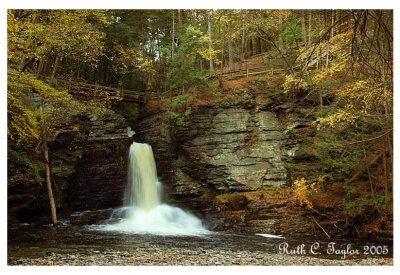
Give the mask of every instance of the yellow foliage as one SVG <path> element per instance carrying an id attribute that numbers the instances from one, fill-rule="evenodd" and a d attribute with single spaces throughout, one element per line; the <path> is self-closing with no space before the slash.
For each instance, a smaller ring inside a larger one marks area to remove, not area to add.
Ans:
<path id="1" fill-rule="evenodd" d="M 296 91 L 300 89 L 306 89 L 308 88 L 308 84 L 306 82 L 303 78 L 299 78 L 298 75 L 295 74 L 285 75 L 285 80 L 283 86 L 284 91 L 285 93 L 292 92 Z"/>
<path id="2" fill-rule="evenodd" d="M 311 78 L 313 83 L 316 85 L 318 85 L 331 78 L 337 78 L 346 72 L 346 70 L 350 68 L 350 64 L 349 59 L 350 58 L 344 57 L 337 60 L 334 61 L 336 62 L 331 62 L 331 64 L 327 67 L 324 66 L 318 70 L 315 71 Z"/>
<path id="3" fill-rule="evenodd" d="M 88 62 L 90 64 L 96 63 L 104 48 L 105 33 L 100 30 L 97 26 L 91 23 L 91 21 L 96 21 L 104 25 L 108 25 L 107 17 L 105 11 L 97 10 L 32 10 L 30 13 L 31 20 L 17 20 L 11 11 L 8 12 L 8 56 L 9 60 L 13 58 L 33 58 L 41 60 L 51 55 L 60 55 L 75 60 Z"/>
<path id="4" fill-rule="evenodd" d="M 126 66 L 131 66 L 136 65 L 137 60 L 139 59 L 139 55 L 135 48 L 127 48 L 122 45 L 118 43 L 114 43 L 113 48 L 114 54 L 116 58 L 112 61 L 116 64 L 115 65 L 119 64 L 123 64 Z"/>
<path id="5" fill-rule="evenodd" d="M 8 130 L 8 134 L 9 138 L 17 143 L 17 144 L 24 140 L 35 140 L 39 138 L 39 126 L 33 111 L 27 108 L 23 100 L 22 93 L 16 91 L 14 92 L 8 92 L 8 117 L 9 121 Z"/>
<path id="6" fill-rule="evenodd" d="M 354 34 L 352 28 L 346 31 L 341 33 L 337 33 L 329 39 L 321 41 L 317 44 L 309 46 L 304 46 L 300 51 L 297 62 L 301 68 L 308 66 L 308 72 L 307 70 L 301 74 L 296 73 L 286 76 L 285 82 L 283 86 L 285 92 L 293 92 L 300 88 L 311 87 L 318 97 L 329 94 L 330 98 L 334 98 L 335 112 L 323 117 L 318 117 L 315 122 L 318 129 L 325 127 L 331 127 L 341 129 L 356 125 L 361 118 L 368 117 L 376 117 L 393 113 L 393 92 L 391 78 L 389 74 L 383 76 L 383 64 L 375 63 L 375 71 L 378 75 L 371 75 L 366 72 L 364 60 L 355 57 L 352 49 Z M 302 76 L 308 76 L 306 79 Z"/>
<path id="7" fill-rule="evenodd" d="M 331 40 L 323 41 L 314 46 L 306 46 L 302 47 L 296 61 L 301 68 L 307 67 L 309 69 L 314 69 L 319 64 L 317 69 L 309 72 L 295 73 L 286 76 L 285 82 L 283 86 L 285 92 L 294 92 L 300 88 L 315 87 L 323 83 L 327 80 L 335 79 L 339 79 L 343 76 L 347 75 L 354 61 L 351 58 L 351 31 L 335 35 Z M 310 72 L 310 77 L 305 80 L 304 75 L 309 75 Z M 326 59 L 330 60 L 327 67 Z"/>
<path id="8" fill-rule="evenodd" d="M 320 130 L 321 128 L 326 126 L 334 128 L 342 128 L 346 125 L 350 124 L 354 124 L 359 116 L 359 114 L 355 114 L 347 111 L 345 110 L 340 110 L 335 113 L 331 115 L 324 117 L 318 117 L 316 120 L 317 129 Z"/>
<path id="9" fill-rule="evenodd" d="M 370 111 L 377 110 L 381 109 L 383 105 L 391 106 L 393 98 L 392 97 L 392 93 L 385 89 L 385 83 L 377 83 L 371 80 L 360 80 L 347 84 L 346 84 L 336 91 L 339 100 L 344 104 L 348 105 L 350 104 L 360 112 L 364 113 L 368 113 Z"/>
<path id="10" fill-rule="evenodd" d="M 10 42 L 8 44 L 7 59 L 10 60 L 14 57 L 14 53 L 19 45 L 18 41 L 16 39 L 16 35 L 18 31 L 18 25 L 13 13 L 9 10 L 7 13 L 7 28 L 8 38 Z"/>
<path id="11" fill-rule="evenodd" d="M 27 73 L 21 73 L 10 69 L 8 72 L 8 89 L 7 93 L 8 105 L 8 137 L 17 143 L 29 143 L 36 142 L 40 136 L 40 116 L 37 109 L 39 104 L 45 106 L 44 115 L 45 126 L 50 129 L 65 118 L 67 114 L 73 114 L 82 110 L 83 106 L 72 98 L 66 91 L 60 91 L 37 79 L 34 75 Z M 38 93 L 42 102 L 32 102 L 32 93 Z"/>
<path id="12" fill-rule="evenodd" d="M 309 185 L 304 178 L 294 180 L 293 187 L 295 198 L 300 204 L 301 206 L 305 206 L 310 209 L 313 209 L 313 204 L 310 198 L 311 193 L 316 191 L 316 183 Z"/>
<path id="13" fill-rule="evenodd" d="M 376 83 L 371 80 L 360 80 L 345 84 L 335 91 L 337 103 L 341 108 L 338 108 L 337 112 L 325 117 L 318 117 L 316 121 L 317 127 L 319 129 L 326 126 L 334 128 L 343 128 L 349 125 L 354 125 L 357 121 L 359 119 L 370 114 L 378 113 L 379 114 L 388 113 L 392 112 L 393 97 L 392 90 L 385 87 L 385 83 Z"/>

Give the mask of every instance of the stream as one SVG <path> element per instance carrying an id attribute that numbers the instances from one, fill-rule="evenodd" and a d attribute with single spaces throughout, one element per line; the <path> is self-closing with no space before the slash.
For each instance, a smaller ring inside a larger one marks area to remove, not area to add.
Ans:
<path id="1" fill-rule="evenodd" d="M 337 240 L 328 239 L 319 240 L 303 236 L 283 236 L 279 238 L 264 237 L 258 235 L 217 232 L 198 236 L 161 236 L 146 234 L 138 234 L 95 230 L 90 226 L 65 224 L 54 227 L 50 225 L 18 224 L 8 226 L 8 265 L 15 265 L 393 265 L 393 248 L 391 243 L 374 243 L 343 239 Z M 368 255 L 363 253 L 368 245 Z"/>

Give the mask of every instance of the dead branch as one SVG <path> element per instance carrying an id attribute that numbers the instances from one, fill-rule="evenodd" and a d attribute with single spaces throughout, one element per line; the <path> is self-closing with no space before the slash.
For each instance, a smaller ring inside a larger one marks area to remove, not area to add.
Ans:
<path id="1" fill-rule="evenodd" d="M 320 227 L 325 234 L 330 240 L 331 237 L 330 236 L 321 225 L 317 222 L 313 216 L 311 216 L 312 220 L 316 223 L 318 227 Z"/>
<path id="2" fill-rule="evenodd" d="M 357 141 L 352 142 L 345 144 L 347 145 L 351 145 L 359 143 L 362 143 L 374 140 L 384 136 L 391 132 L 394 129 L 389 129 L 389 130 L 378 136 L 368 139 Z"/>
<path id="3" fill-rule="evenodd" d="M 344 183 L 347 184 L 348 184 L 355 180 L 362 175 L 365 171 L 366 170 L 374 164 L 381 158 L 383 154 L 381 153 L 377 155 L 376 155 L 374 159 L 367 164 L 360 170 L 348 180 Z"/>

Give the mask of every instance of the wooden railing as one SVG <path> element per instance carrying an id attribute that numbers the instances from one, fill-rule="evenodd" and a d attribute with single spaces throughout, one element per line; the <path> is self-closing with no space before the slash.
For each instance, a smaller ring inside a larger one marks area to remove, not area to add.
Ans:
<path id="1" fill-rule="evenodd" d="M 244 77 L 244 76 L 248 77 L 252 75 L 263 74 L 268 73 L 272 75 L 276 73 L 278 73 L 286 71 L 285 69 L 279 68 L 275 69 L 272 67 L 262 66 L 258 66 L 260 67 L 251 67 L 243 69 L 241 69 L 229 72 L 225 72 L 220 75 L 223 77 L 231 78 L 240 77 Z"/>
<path id="2" fill-rule="evenodd" d="M 260 66 L 256 67 L 251 67 L 243 69 L 236 70 L 231 72 L 225 72 L 219 75 L 226 78 L 231 78 L 242 77 L 246 76 L 247 77 L 254 75 L 263 74 L 269 73 L 269 74 L 273 75 L 277 73 L 287 72 L 291 70 L 281 68 L 277 68 L 265 66 Z M 300 68 L 301 68 L 301 64 L 295 66 L 290 69 L 292 70 L 296 70 Z"/>
<path id="3" fill-rule="evenodd" d="M 322 61 L 329 53 L 325 52 L 313 59 L 306 60 L 303 64 L 298 64 L 290 68 L 279 68 L 271 66 L 263 65 L 258 66 L 250 67 L 248 63 L 249 63 L 256 57 L 265 56 L 265 53 L 254 55 L 249 58 L 239 62 L 235 62 L 234 70 L 230 71 L 226 68 L 223 69 L 216 72 L 216 74 L 224 78 L 249 77 L 253 75 L 262 74 L 266 74 L 268 73 L 272 75 L 276 73 L 289 72 L 299 71 L 307 69 L 316 68 L 318 69 L 320 61 L 323 67 Z M 236 69 L 237 66 L 240 69 Z"/>
<path id="4" fill-rule="evenodd" d="M 126 90 L 126 89 L 87 83 L 63 79 L 57 79 L 51 82 L 50 78 L 44 78 L 43 80 L 53 85 L 60 86 L 67 89 L 69 93 L 79 96 L 89 98 L 108 98 L 128 102 L 143 104 L 150 100 L 159 99 L 155 92 L 149 91 L 140 91 Z M 242 68 L 229 72 L 217 72 L 209 78 L 212 78 L 217 76 L 227 78 L 248 77 L 253 75 L 264 74 L 268 73 L 272 75 L 283 72 L 296 70 L 304 66 L 311 67 L 314 65 L 312 61 L 304 64 L 299 64 L 289 69 L 269 67 L 265 65 L 261 66 L 249 67 L 246 60 L 239 66 Z"/>
<path id="5" fill-rule="evenodd" d="M 316 65 L 314 63 L 310 65 L 311 64 L 305 63 L 307 64 L 299 64 L 290 68 L 290 69 L 281 68 L 277 68 L 266 66 L 267 65 L 252 67 L 247 67 L 247 62 L 244 67 L 234 71 L 228 72 L 217 73 L 217 75 L 219 75 L 222 77 L 227 78 L 248 77 L 254 75 L 262 74 L 266 74 L 268 73 L 271 75 L 278 73 L 295 71 L 300 69 L 306 65 L 308 69 Z"/>
<path id="6" fill-rule="evenodd" d="M 52 84 L 57 86 L 61 86 L 67 89 L 69 93 L 75 95 L 83 97 L 94 98 L 106 98 L 118 100 L 126 102 L 139 103 L 144 103 L 151 99 L 155 99 L 156 97 L 153 92 L 149 91 L 136 91 L 113 87 L 74 81 L 62 79 L 58 79 L 54 80 Z M 52 82 L 48 79 L 44 80 L 48 82 Z"/>

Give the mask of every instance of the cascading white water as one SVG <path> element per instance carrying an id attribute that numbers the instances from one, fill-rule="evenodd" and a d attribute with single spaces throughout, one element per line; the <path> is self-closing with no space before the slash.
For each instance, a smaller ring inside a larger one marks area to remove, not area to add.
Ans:
<path id="1" fill-rule="evenodd" d="M 206 234 L 210 232 L 202 225 L 201 220 L 189 213 L 184 211 L 180 208 L 161 203 L 161 193 L 162 189 L 161 184 L 157 179 L 156 166 L 151 146 L 147 144 L 138 143 L 134 142 L 130 147 L 129 152 L 129 160 L 128 183 L 125 198 L 125 207 L 115 210 L 113 214 L 118 213 L 123 213 L 124 217 L 116 223 L 111 223 L 101 227 L 104 230 L 129 232 L 136 233 L 164 235 L 195 235 Z"/>
<path id="2" fill-rule="evenodd" d="M 158 185 L 159 185 L 156 172 L 156 166 L 151 146 L 147 144 L 142 144 L 134 142 L 130 147 L 129 152 L 128 184 L 126 193 L 125 204 L 128 206 L 136 206 L 139 208 L 146 210 L 150 210 L 160 204 L 160 195 Z"/>

